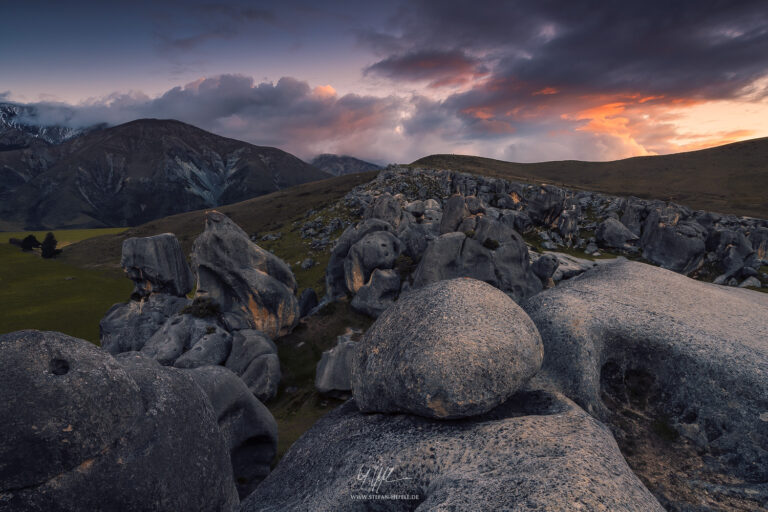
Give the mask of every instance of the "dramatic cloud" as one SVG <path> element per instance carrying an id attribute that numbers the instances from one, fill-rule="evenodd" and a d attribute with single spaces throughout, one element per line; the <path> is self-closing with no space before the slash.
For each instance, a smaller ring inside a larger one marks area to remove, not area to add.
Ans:
<path id="1" fill-rule="evenodd" d="M 27 120 L 38 124 L 57 124 L 76 127 L 88 126 L 103 122 L 115 124 L 146 117 L 177 119 L 216 133 L 262 145 L 276 146 L 306 158 L 322 152 L 337 152 L 352 153 L 378 159 L 392 158 L 375 148 L 382 135 L 393 131 L 403 108 L 402 100 L 394 97 L 377 97 L 349 94 L 341 96 L 329 85 L 312 88 L 305 82 L 292 78 L 282 78 L 276 83 L 254 83 L 252 78 L 239 75 L 223 75 L 195 81 L 182 87 L 174 87 L 155 99 L 140 93 L 114 94 L 104 98 L 91 100 L 75 106 L 58 103 L 36 103 L 37 118 Z"/>
<path id="2" fill-rule="evenodd" d="M 365 74 L 374 74 L 394 80 L 421 81 L 429 81 L 429 87 L 434 88 L 448 86 L 462 85 L 486 73 L 487 69 L 475 59 L 458 50 L 452 51 L 418 51 L 389 57 L 366 68 Z"/>
<path id="3" fill-rule="evenodd" d="M 436 130 L 452 141 L 497 142 L 495 154 L 527 159 L 582 157 L 585 147 L 595 160 L 680 150 L 726 142 L 753 131 L 721 130 L 708 135 L 685 133 L 683 108 L 729 100 L 737 111 L 750 102 L 768 114 L 768 12 L 762 2 L 685 2 L 603 3 L 599 5 L 559 1 L 525 2 L 505 1 L 476 4 L 443 0 L 412 2 L 390 20 L 389 29 L 360 39 L 382 57 L 367 70 L 395 80 L 436 79 L 453 75 L 468 88 L 432 102 L 419 101 L 405 128 L 414 136 Z M 430 53 L 403 53 L 403 48 L 431 48 Z M 487 77 L 472 72 L 476 69 L 488 70 Z M 508 143 L 505 150 L 497 144 Z"/>

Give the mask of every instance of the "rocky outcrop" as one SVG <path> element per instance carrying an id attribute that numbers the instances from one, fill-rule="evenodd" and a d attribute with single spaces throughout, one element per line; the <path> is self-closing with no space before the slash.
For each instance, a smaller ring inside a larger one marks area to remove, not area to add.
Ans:
<path id="1" fill-rule="evenodd" d="M 121 264 L 127 275 L 135 284 L 134 291 L 132 297 L 138 299 L 157 293 L 161 293 L 179 297 L 184 296 L 193 289 L 194 284 L 192 275 L 179 243 L 175 236 L 170 233 L 166 233 L 149 237 L 139 238 L 127 238 L 122 245 L 122 251 Z"/>
<path id="2" fill-rule="evenodd" d="M 617 219 L 610 217 L 599 224 L 595 233 L 597 241 L 601 246 L 616 249 L 627 249 L 634 246 L 629 245 L 640 238 Z"/>
<path id="3" fill-rule="evenodd" d="M 193 254 L 199 279 L 196 298 L 193 302 L 164 292 L 186 293 L 188 272 L 177 241 L 169 234 L 143 239 L 129 239 L 123 248 L 128 252 L 122 257 L 129 274 L 137 283 L 137 293 L 150 293 L 130 302 L 114 306 L 101 321 L 102 346 L 112 354 L 136 350 L 164 365 L 188 368 L 215 365 L 225 365 L 233 370 L 259 400 L 269 400 L 275 396 L 281 375 L 276 347 L 265 333 L 254 328 L 259 326 L 272 336 L 289 331 L 298 322 L 299 306 L 294 294 L 296 286 L 292 273 L 285 263 L 252 243 L 242 230 L 219 212 L 208 212 L 207 229 L 195 242 Z M 145 256 L 140 253 L 145 249 L 149 252 Z"/>
<path id="4" fill-rule="evenodd" d="M 85 341 L 52 332 L 21 331 L 0 337 L 0 361 L 4 370 L 0 376 L 0 413 L 7 419 L 0 427 L 0 492 L 3 509 L 32 511 L 67 510 L 233 510 L 238 504 L 227 437 L 220 426 L 210 399 L 188 372 L 198 371 L 164 368 L 154 361 L 134 353 L 122 354 L 116 358 Z"/>
<path id="5" fill-rule="evenodd" d="M 490 410 L 516 392 L 539 368 L 543 357 L 541 341 L 534 325 L 523 311 L 507 296 L 488 284 L 470 279 L 457 279 L 441 281 L 408 294 L 383 313 L 366 333 L 360 343 L 352 367 L 352 382 L 353 394 L 360 409 L 365 412 L 408 412 L 434 418 L 456 418 L 479 414 Z"/>
<path id="6" fill-rule="evenodd" d="M 699 267 L 702 262 L 705 251 L 706 231 L 701 225 L 693 221 L 681 220 L 681 213 L 674 208 L 666 207 L 650 212 L 644 224 L 642 237 L 640 241 L 644 258 L 662 267 L 679 273 L 688 274 Z"/>
<path id="7" fill-rule="evenodd" d="M 545 355 L 542 373 L 552 379 L 563 392 L 598 418 L 608 421 L 623 416 L 622 411 L 658 422 L 674 436 L 678 435 L 694 444 L 702 457 L 702 465 L 716 477 L 716 481 L 731 482 L 727 493 L 751 493 L 768 479 L 768 344 L 768 295 L 744 290 L 730 289 L 696 281 L 662 269 L 636 262 L 618 261 L 592 270 L 580 277 L 530 299 L 524 306 L 538 327 L 544 341 Z"/>
<path id="8" fill-rule="evenodd" d="M 296 282 L 290 268 L 280 259 L 251 242 L 247 234 L 225 215 L 211 210 L 206 215 L 205 231 L 195 240 L 192 253 L 192 259 L 198 282 L 197 296 L 209 299 L 218 305 L 223 315 L 224 321 L 230 330 L 246 328 L 257 329 L 273 337 L 290 332 L 299 320 L 299 310 L 296 296 Z"/>
<path id="9" fill-rule="evenodd" d="M 416 288 L 442 280 L 463 277 L 468 277 L 487 282 L 507 293 L 516 301 L 521 301 L 542 289 L 542 284 L 530 267 L 528 250 L 520 235 L 503 223 L 483 216 L 478 222 L 476 229 L 469 238 L 465 233 L 456 232 L 444 234 L 430 244 L 423 256 L 413 276 L 413 283 Z"/>
<path id="10" fill-rule="evenodd" d="M 360 288 L 369 283 L 372 272 L 376 269 L 389 269 L 393 268 L 398 257 L 402 251 L 402 244 L 396 236 L 387 231 L 376 231 L 365 236 L 351 247 L 344 262 L 344 267 L 346 286 L 350 292 L 357 293 Z"/>
<path id="11" fill-rule="evenodd" d="M 241 511 L 273 510 L 290 511 L 308 510 L 339 511 L 366 510 L 547 510 L 571 510 L 576 503 L 586 510 L 634 511 L 663 511 L 661 507 L 626 464 L 609 430 L 561 395 L 541 391 L 521 392 L 485 415 L 461 420 L 439 420 L 403 414 L 361 414 L 352 399 L 320 420 L 292 446 L 272 473 L 242 504 Z"/>
<path id="12" fill-rule="evenodd" d="M 345 274 L 345 261 L 352 246 L 369 234 L 380 231 L 393 231 L 393 227 L 386 222 L 378 219 L 369 219 L 356 226 L 350 226 L 343 232 L 333 248 L 326 271 L 326 286 L 329 299 L 337 299 L 345 296 L 348 292 Z"/>

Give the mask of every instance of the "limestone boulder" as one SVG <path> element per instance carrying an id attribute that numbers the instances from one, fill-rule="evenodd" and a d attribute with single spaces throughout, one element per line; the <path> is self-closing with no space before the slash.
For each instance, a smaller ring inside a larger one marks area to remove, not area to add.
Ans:
<path id="1" fill-rule="evenodd" d="M 383 313 L 365 334 L 358 347 L 352 367 L 352 389 L 358 406 L 365 412 L 407 412 L 435 418 L 453 418 L 470 416 L 488 411 L 519 390 L 537 372 L 543 357 L 541 341 L 533 323 L 514 301 L 494 287 L 473 279 L 452 279 L 438 282 L 405 295 Z"/>

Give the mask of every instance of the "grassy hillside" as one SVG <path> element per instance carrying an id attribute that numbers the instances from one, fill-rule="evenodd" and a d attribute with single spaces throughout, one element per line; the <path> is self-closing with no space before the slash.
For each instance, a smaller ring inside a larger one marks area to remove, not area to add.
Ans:
<path id="1" fill-rule="evenodd" d="M 308 211 L 320 209 L 340 199 L 355 186 L 368 182 L 376 176 L 375 172 L 346 175 L 300 185 L 238 203 L 215 208 L 227 215 L 248 233 L 285 232 L 294 220 L 303 219 Z M 189 253 L 195 238 L 204 228 L 205 209 L 162 218 L 109 236 L 89 239 L 72 245 L 62 256 L 62 261 L 85 268 L 119 269 L 122 242 L 125 238 L 150 236 L 171 231 L 179 238 L 185 253 Z M 274 252 L 287 261 L 294 262 L 294 255 L 289 248 L 287 253 Z M 274 250 L 268 243 L 259 243 L 264 246 Z"/>
<path id="2" fill-rule="evenodd" d="M 31 232 L 0 232 L 0 303 L 3 307 L 0 316 L 0 333 L 29 328 L 58 331 L 97 343 L 99 338 L 98 322 L 112 304 L 126 300 L 132 288 L 132 283 L 123 277 L 122 272 L 83 269 L 56 259 L 48 260 L 40 258 L 39 252 L 25 253 L 15 246 L 8 244 L 9 238 L 23 238 Z M 53 231 L 65 253 L 69 244 L 91 237 L 116 234 L 123 229 Z M 40 241 L 45 236 L 45 232 L 33 232 Z"/>
<path id="3" fill-rule="evenodd" d="M 413 166 L 449 169 L 521 181 L 549 183 L 575 188 L 603 192 L 618 195 L 669 200 L 694 208 L 764 218 L 768 217 L 768 138 L 760 138 L 698 151 L 658 156 L 638 157 L 609 162 L 558 161 L 535 163 L 514 163 L 472 156 L 452 155 L 431 155 L 412 162 Z"/>

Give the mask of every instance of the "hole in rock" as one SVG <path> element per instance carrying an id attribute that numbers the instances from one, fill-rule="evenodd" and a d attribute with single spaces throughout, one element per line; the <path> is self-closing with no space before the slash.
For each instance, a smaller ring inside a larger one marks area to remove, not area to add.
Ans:
<path id="1" fill-rule="evenodd" d="M 66 360 L 55 358 L 50 361 L 49 366 L 49 370 L 52 374 L 57 375 L 64 375 L 68 373 L 69 369 L 69 364 Z"/>

